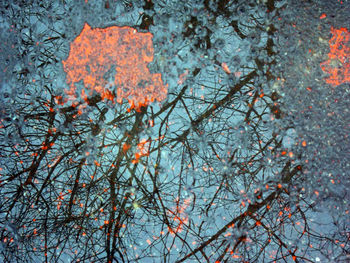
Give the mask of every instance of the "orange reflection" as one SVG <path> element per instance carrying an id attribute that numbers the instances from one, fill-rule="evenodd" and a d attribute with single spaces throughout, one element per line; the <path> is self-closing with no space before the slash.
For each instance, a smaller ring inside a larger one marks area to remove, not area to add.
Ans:
<path id="1" fill-rule="evenodd" d="M 160 73 L 155 74 L 151 74 L 147 66 L 153 59 L 154 52 L 151 33 L 142 33 L 131 27 L 119 27 L 115 26 L 104 28 L 91 28 L 86 22 L 81 33 L 70 45 L 70 52 L 67 60 L 62 61 L 68 85 L 70 86 L 70 90 L 65 92 L 69 95 L 74 95 L 77 91 L 75 83 L 82 81 L 87 92 L 83 91 L 79 92 L 81 98 L 86 100 L 88 95 L 92 95 L 93 91 L 98 92 L 102 98 L 122 103 L 122 99 L 127 99 L 131 109 L 134 108 L 139 112 L 140 107 L 147 105 L 155 100 L 161 101 L 166 98 L 167 92 L 167 86 L 163 85 Z"/>
<path id="2" fill-rule="evenodd" d="M 335 87 L 343 83 L 350 82 L 350 34 L 346 28 L 336 29 L 332 27 L 331 32 L 333 36 L 329 41 L 330 51 L 328 55 L 328 60 L 320 64 L 321 68 L 326 73 L 330 75 L 325 79 L 326 83 L 330 84 Z"/>
<path id="3" fill-rule="evenodd" d="M 147 139 L 141 139 L 139 143 L 137 145 L 137 152 L 133 155 L 135 155 L 135 159 L 132 160 L 132 162 L 133 164 L 138 163 L 140 158 L 144 156 L 149 156 L 150 152 L 150 145 L 152 141 L 155 141 L 160 140 L 164 138 L 164 135 L 163 135 L 159 137 L 154 139 L 155 140 Z"/>
<path id="4" fill-rule="evenodd" d="M 182 232 L 184 223 L 186 225 L 187 225 L 189 221 L 189 218 L 185 211 L 187 208 L 192 202 L 191 196 L 190 198 L 184 199 L 183 201 L 183 205 L 179 205 L 179 200 L 178 198 L 174 200 L 177 202 L 176 209 L 176 211 L 169 210 L 167 211 L 170 217 L 175 223 L 176 227 L 174 228 L 170 228 L 172 227 L 168 226 L 168 231 L 172 234 L 178 233 Z"/>
<path id="5" fill-rule="evenodd" d="M 141 143 L 138 143 L 137 148 L 138 151 L 135 154 L 135 159 L 131 162 L 136 163 L 137 163 L 141 157 L 150 155 L 149 154 L 149 145 L 150 141 L 145 140 L 147 139 L 143 139 L 139 142 Z"/>

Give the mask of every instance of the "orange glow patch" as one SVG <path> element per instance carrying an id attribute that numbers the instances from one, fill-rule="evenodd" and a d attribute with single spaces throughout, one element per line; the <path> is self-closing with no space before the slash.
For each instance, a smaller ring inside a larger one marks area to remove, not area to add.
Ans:
<path id="1" fill-rule="evenodd" d="M 63 61 L 63 68 L 66 73 L 66 80 L 71 89 L 65 92 L 74 97 L 77 92 L 75 84 L 82 81 L 87 92 L 79 92 L 82 99 L 86 100 L 87 95 L 92 95 L 94 91 L 100 94 L 102 98 L 121 103 L 123 99 L 127 99 L 131 109 L 135 108 L 138 112 L 141 106 L 145 106 L 156 100 L 161 101 L 165 99 L 167 94 L 167 86 L 163 85 L 160 73 L 155 74 L 151 74 L 147 66 L 153 59 L 154 50 L 152 40 L 153 35 L 150 33 L 137 32 L 136 29 L 129 27 L 119 27 L 115 26 L 104 28 L 91 28 L 86 22 L 81 33 L 70 45 L 70 52 L 67 60 Z M 111 86 L 114 87 L 112 91 Z"/>
<path id="2" fill-rule="evenodd" d="M 326 82 L 334 87 L 344 83 L 350 82 L 350 34 L 346 28 L 336 29 L 332 27 L 331 32 L 333 36 L 329 41 L 330 51 L 328 55 L 328 60 L 320 64 L 323 71 L 329 75 L 325 80 Z"/>
<path id="3" fill-rule="evenodd" d="M 123 149 L 124 155 L 131 147 L 131 145 L 126 143 L 124 143 L 123 145 Z"/>
<path id="4" fill-rule="evenodd" d="M 149 149 L 149 144 L 150 142 L 143 138 L 137 146 L 137 150 L 138 150 L 135 154 L 135 159 L 131 162 L 136 163 L 139 161 L 140 157 L 144 156 L 148 156 L 149 154 L 148 147 Z"/>
<path id="5" fill-rule="evenodd" d="M 183 205 L 179 205 L 179 203 L 177 203 L 176 207 L 176 211 L 168 210 L 168 213 L 171 218 L 177 226 L 175 227 L 177 228 L 170 228 L 172 227 L 168 226 L 168 230 L 173 236 L 175 233 L 179 233 L 182 232 L 183 228 L 183 225 L 187 225 L 189 221 L 188 213 L 187 215 L 185 212 L 186 208 L 190 205 L 192 201 L 191 198 L 190 198 L 183 200 Z"/>
<path id="6" fill-rule="evenodd" d="M 226 63 L 222 63 L 221 65 L 223 70 L 228 74 L 232 73 L 231 72 L 227 64 Z"/>

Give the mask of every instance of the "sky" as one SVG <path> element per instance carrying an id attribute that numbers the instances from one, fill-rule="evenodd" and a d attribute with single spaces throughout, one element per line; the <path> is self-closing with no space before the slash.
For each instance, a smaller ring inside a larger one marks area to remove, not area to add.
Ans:
<path id="1" fill-rule="evenodd" d="M 349 1 L 311 1 L 307 3 L 296 1 L 125 1 L 57 1 L 34 1 L 29 5 L 20 1 L 0 4 L 1 51 L 0 162 L 0 228 L 1 232 L 0 255 L 6 263 L 25 259 L 29 262 L 74 262 L 88 260 L 103 262 L 247 262 L 347 262 L 349 254 L 349 192 L 349 106 Z"/>

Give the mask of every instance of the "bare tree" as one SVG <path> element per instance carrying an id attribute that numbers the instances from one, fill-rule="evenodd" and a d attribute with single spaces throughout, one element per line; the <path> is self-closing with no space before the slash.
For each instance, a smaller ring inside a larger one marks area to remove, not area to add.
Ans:
<path id="1" fill-rule="evenodd" d="M 288 50 L 301 51 L 303 46 L 286 37 L 291 29 L 302 25 L 283 24 L 283 16 L 289 22 L 293 6 L 300 9 L 300 17 L 315 10 L 310 6 L 280 1 L 216 1 L 43 1 L 1 3 L 2 19 L 1 24 L 8 62 L 2 75 L 0 119 L 1 166 L 0 175 L 0 257 L 5 262 L 317 262 L 323 260 L 346 263 L 349 253 L 348 210 L 334 219 L 324 208 L 345 201 L 339 207 L 347 209 L 348 196 L 335 196 L 336 190 L 328 192 L 337 179 L 327 175 L 313 176 L 310 154 L 303 152 L 312 142 L 306 137 L 314 133 L 309 131 L 301 138 L 303 116 L 295 114 L 293 91 L 285 91 L 298 76 L 293 67 L 284 59 Z M 93 38 L 80 44 L 84 30 L 107 37 L 104 33 L 111 27 L 135 36 L 128 39 L 123 34 L 115 48 L 133 45 L 118 54 L 120 63 L 106 68 L 99 64 L 99 54 L 112 54 L 91 46 L 99 41 Z M 129 49 L 135 56 L 143 54 L 147 64 L 146 76 L 162 76 L 162 85 L 167 88 L 167 94 L 145 88 L 159 83 L 156 77 L 127 86 L 140 76 L 138 58 L 127 56 Z M 152 38 L 154 45 L 137 51 L 137 36 Z M 81 52 L 72 65 L 69 59 L 77 42 Z M 313 40 L 316 36 L 295 34 L 296 38 Z M 327 181 L 327 185 L 322 190 L 316 186 Z M 79 70 L 77 78 L 71 73 L 79 66 Z M 125 64 L 136 66 L 127 70 Z M 342 175 L 345 185 L 349 181 Z M 144 101 L 135 100 L 146 97 Z"/>

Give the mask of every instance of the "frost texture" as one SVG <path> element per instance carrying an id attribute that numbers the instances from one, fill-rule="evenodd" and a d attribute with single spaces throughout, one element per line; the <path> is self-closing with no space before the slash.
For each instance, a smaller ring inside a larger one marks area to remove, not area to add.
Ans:
<path id="1" fill-rule="evenodd" d="M 328 76 L 319 65 L 328 59 L 331 28 L 346 27 L 348 6 L 336 2 L 306 1 L 104 1 L 25 1 L 1 2 L 3 38 L 9 55 L 8 70 L 1 72 L 0 144 L 0 192 L 1 260 L 36 262 L 118 261 L 123 262 L 251 262 L 319 260 L 324 263 L 348 260 L 348 219 L 349 181 L 347 177 L 349 90 L 347 83 L 332 88 L 323 80 Z M 109 28 L 117 36 L 114 40 L 120 44 L 106 42 Z M 142 35 L 147 40 L 141 48 L 137 46 Z"/>

